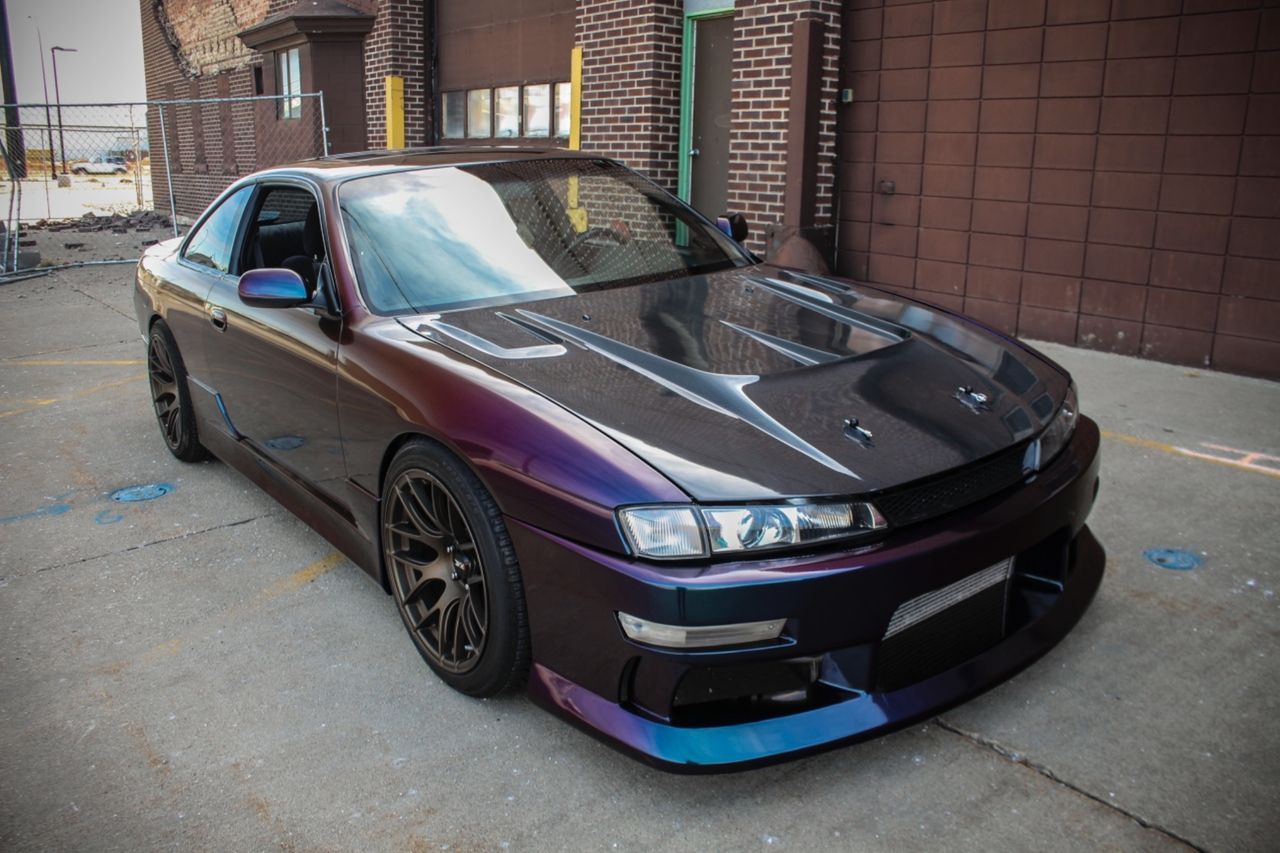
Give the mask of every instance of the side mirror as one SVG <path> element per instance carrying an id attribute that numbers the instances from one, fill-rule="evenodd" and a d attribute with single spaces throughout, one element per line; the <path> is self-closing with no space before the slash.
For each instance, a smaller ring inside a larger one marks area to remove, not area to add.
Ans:
<path id="1" fill-rule="evenodd" d="M 720 230 L 732 239 L 740 243 L 744 242 L 748 235 L 748 225 L 744 215 L 740 213 L 732 213 L 718 217 L 716 223 Z"/>
<path id="2" fill-rule="evenodd" d="M 306 304 L 312 299 L 302 278 L 293 270 L 280 268 L 250 270 L 240 277 L 238 285 L 238 293 L 242 302 L 249 306 L 268 308 L 288 308 Z"/>

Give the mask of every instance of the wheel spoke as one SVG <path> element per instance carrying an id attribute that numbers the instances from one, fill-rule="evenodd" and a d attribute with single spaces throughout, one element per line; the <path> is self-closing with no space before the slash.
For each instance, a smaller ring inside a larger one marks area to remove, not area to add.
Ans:
<path id="1" fill-rule="evenodd" d="M 408 478 L 400 493 L 402 503 L 411 523 L 415 525 L 424 534 L 440 538 L 444 533 L 431 510 L 431 500 L 430 495 L 425 493 L 422 483 L 415 478 Z"/>
<path id="2" fill-rule="evenodd" d="M 432 482 L 430 490 L 430 505 L 433 517 L 437 520 L 440 528 L 444 533 L 453 534 L 456 538 L 457 530 L 454 522 L 452 502 L 447 493 L 439 484 Z"/>
<path id="3" fill-rule="evenodd" d="M 398 537 L 434 546 L 442 546 L 442 538 L 421 531 L 417 526 L 411 523 L 399 522 L 388 525 L 388 531 Z"/>

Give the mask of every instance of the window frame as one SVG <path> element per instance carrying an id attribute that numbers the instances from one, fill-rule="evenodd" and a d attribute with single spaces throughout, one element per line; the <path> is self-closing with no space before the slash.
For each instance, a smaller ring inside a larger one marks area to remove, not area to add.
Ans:
<path id="1" fill-rule="evenodd" d="M 276 116 L 278 120 L 297 120 L 302 118 L 301 46 L 294 46 L 275 51 L 276 62 L 277 104 Z"/>
<path id="2" fill-rule="evenodd" d="M 316 206 L 324 252 L 320 270 L 317 275 L 315 293 L 311 303 L 296 306 L 292 309 L 314 313 L 318 310 L 326 310 L 332 320 L 343 316 L 343 300 L 334 272 L 330 242 L 326 227 L 327 214 L 323 194 L 316 184 L 298 177 L 283 175 L 266 175 L 243 186 L 252 187 L 254 191 L 246 208 L 236 249 L 236 259 L 240 269 L 236 275 L 237 279 L 244 271 L 244 255 L 248 247 L 247 240 L 250 228 L 257 227 L 257 219 L 272 190 L 293 189 L 308 193 Z M 327 309 L 315 303 L 323 297 L 328 304 Z"/>
<path id="3" fill-rule="evenodd" d="M 178 262 L 187 267 L 208 274 L 238 279 L 244 240 L 248 218 L 248 212 L 255 205 L 256 183 L 235 184 L 228 188 L 202 215 L 183 238 L 178 251 Z M 232 238 L 227 270 L 223 271 L 217 268 L 188 258 L 188 250 L 192 241 L 215 215 L 240 192 L 249 193 Z"/>

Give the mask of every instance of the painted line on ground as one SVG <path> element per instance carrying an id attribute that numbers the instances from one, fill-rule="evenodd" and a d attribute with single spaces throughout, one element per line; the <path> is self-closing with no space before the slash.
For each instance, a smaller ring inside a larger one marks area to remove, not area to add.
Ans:
<path id="1" fill-rule="evenodd" d="M 0 412 L 0 419 L 16 415 L 32 412 L 55 404 L 79 399 L 130 383 L 147 379 L 146 374 L 139 374 L 123 379 L 97 385 L 85 390 L 76 392 L 65 397 L 35 401 L 30 405 Z"/>
<path id="2" fill-rule="evenodd" d="M 138 366 L 145 363 L 144 359 L 134 358 L 132 359 L 12 359 L 0 360 L 0 366 L 11 367 L 42 366 Z"/>
<path id="3" fill-rule="evenodd" d="M 1201 450 L 1194 450 L 1159 441 L 1102 429 L 1101 435 L 1107 439 L 1184 458 L 1207 462 L 1237 470 L 1260 474 L 1280 480 L 1280 458 L 1259 452 L 1236 449 L 1207 442 L 1200 442 Z"/>

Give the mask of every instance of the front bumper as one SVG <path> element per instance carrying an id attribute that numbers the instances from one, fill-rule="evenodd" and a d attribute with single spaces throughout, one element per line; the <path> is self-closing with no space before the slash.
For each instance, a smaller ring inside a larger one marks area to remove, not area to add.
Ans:
<path id="1" fill-rule="evenodd" d="M 1051 466 L 1021 485 L 969 507 L 856 548 L 783 558 L 683 567 L 645 563 L 590 549 L 509 519 L 508 526 L 522 564 L 535 659 L 530 684 L 531 698 L 610 744 L 666 770 L 712 772 L 770 763 L 878 735 L 936 714 L 1005 680 L 1052 648 L 1080 618 L 1100 584 L 1106 555 L 1084 523 L 1097 491 L 1099 431 L 1084 417 L 1065 451 Z M 1015 558 L 996 635 L 980 638 L 962 618 L 925 631 L 914 664 L 892 676 L 886 629 L 899 606 L 1010 558 Z M 710 625 L 787 618 L 783 640 L 730 651 L 666 651 L 636 644 L 624 638 L 614 615 L 619 611 L 664 624 Z M 964 647 L 964 659 L 929 660 L 933 649 Z"/>

